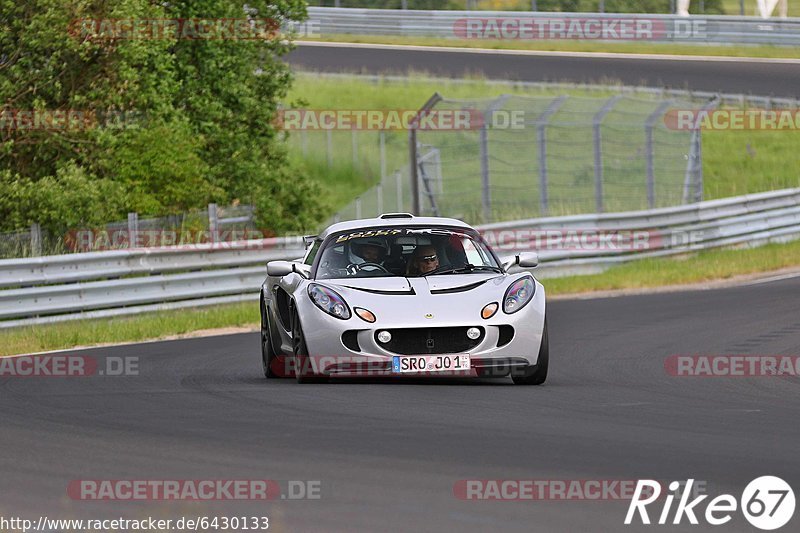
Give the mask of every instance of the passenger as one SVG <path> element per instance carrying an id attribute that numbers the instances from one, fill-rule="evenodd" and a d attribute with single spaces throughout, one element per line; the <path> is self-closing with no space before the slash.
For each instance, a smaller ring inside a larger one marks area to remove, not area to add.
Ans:
<path id="1" fill-rule="evenodd" d="M 427 274 L 439 268 L 439 261 L 437 253 L 434 247 L 429 245 L 423 245 L 417 247 L 414 251 L 408 266 L 407 275 L 412 276 L 418 276 Z"/>

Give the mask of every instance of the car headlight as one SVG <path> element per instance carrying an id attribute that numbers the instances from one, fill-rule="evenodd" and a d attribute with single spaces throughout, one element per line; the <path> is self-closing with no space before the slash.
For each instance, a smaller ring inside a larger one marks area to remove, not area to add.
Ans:
<path id="1" fill-rule="evenodd" d="M 308 288 L 308 292 L 309 296 L 316 306 L 330 315 L 343 320 L 349 319 L 351 316 L 350 308 L 341 296 L 334 291 L 326 287 L 311 283 Z"/>
<path id="2" fill-rule="evenodd" d="M 535 286 L 531 277 L 524 277 L 513 283 L 507 290 L 503 298 L 503 309 L 505 313 L 510 314 L 517 312 L 525 306 L 532 298 L 535 291 Z"/>

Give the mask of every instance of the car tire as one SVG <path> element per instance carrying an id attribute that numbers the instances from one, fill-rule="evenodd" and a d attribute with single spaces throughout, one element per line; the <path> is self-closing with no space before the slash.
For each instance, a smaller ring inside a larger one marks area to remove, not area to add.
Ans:
<path id="1" fill-rule="evenodd" d="M 275 379 L 281 377 L 274 370 L 273 366 L 275 365 L 276 355 L 272 345 L 269 319 L 262 297 L 261 310 L 261 354 L 262 368 L 265 378 L 270 379 Z"/>
<path id="2" fill-rule="evenodd" d="M 302 384 L 313 383 L 323 383 L 327 382 L 327 377 L 323 375 L 315 374 L 312 367 L 309 363 L 308 350 L 299 317 L 296 310 L 293 310 L 292 319 L 292 343 L 294 359 L 295 375 L 297 382 Z"/>
<path id="3" fill-rule="evenodd" d="M 542 385 L 546 380 L 548 372 L 549 358 L 549 347 L 547 321 L 545 320 L 543 328 L 542 339 L 538 356 L 537 364 L 528 366 L 519 375 L 515 375 L 512 371 L 512 379 L 515 384 L 522 385 Z"/>

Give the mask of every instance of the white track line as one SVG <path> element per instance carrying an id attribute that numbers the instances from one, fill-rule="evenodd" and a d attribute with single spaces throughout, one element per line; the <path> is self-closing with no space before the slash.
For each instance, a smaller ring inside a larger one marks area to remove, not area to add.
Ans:
<path id="1" fill-rule="evenodd" d="M 330 48 L 353 48 L 372 49 L 464 53 L 498 55 L 556 57 L 573 57 L 607 59 L 639 59 L 669 61 L 715 62 L 780 64 L 795 65 L 800 65 L 800 59 L 716 56 L 653 54 L 621 53 L 588 52 L 551 51 L 529 50 L 495 49 L 437 46 L 403 45 L 363 43 L 332 42 L 312 41 L 296 41 L 297 45 Z"/>

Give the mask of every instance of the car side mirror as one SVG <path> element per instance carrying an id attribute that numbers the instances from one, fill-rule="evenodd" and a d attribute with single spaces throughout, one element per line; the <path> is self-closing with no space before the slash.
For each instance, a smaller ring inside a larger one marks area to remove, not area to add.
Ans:
<path id="1" fill-rule="evenodd" d="M 539 264 L 539 258 L 538 253 L 534 252 L 525 252 L 517 255 L 517 263 L 520 267 L 525 268 L 536 268 Z"/>
<path id="2" fill-rule="evenodd" d="M 512 267 L 517 265 L 523 268 L 534 268 L 538 266 L 539 262 L 539 258 L 537 252 L 525 252 L 509 257 L 502 258 L 502 266 L 503 270 L 507 271 Z"/>
<path id="3" fill-rule="evenodd" d="M 271 261 L 267 263 L 267 273 L 269 276 L 280 277 L 286 276 L 294 271 L 292 262 L 286 261 L 280 260 L 282 261 Z"/>
<path id="4" fill-rule="evenodd" d="M 271 261 L 267 263 L 267 272 L 268 276 L 281 277 L 294 273 L 297 273 L 306 279 L 310 279 L 311 266 L 295 261 L 287 261 L 281 260 L 279 261 Z"/>

